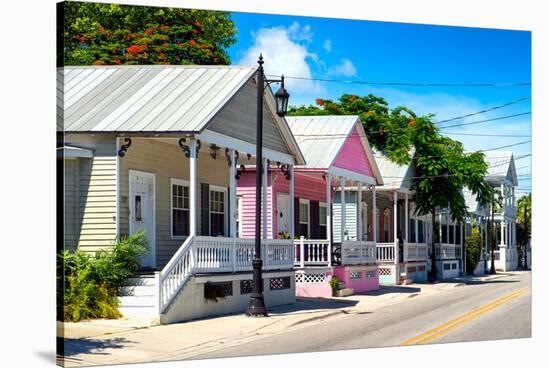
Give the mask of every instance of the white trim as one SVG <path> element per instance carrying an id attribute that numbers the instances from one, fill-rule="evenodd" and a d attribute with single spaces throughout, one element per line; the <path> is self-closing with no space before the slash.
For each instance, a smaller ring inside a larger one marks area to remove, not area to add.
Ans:
<path id="1" fill-rule="evenodd" d="M 299 198 L 299 205 L 298 209 L 299 215 L 299 219 L 298 224 L 300 225 L 305 224 L 305 223 L 301 221 L 301 217 L 300 204 L 307 204 L 307 238 L 310 238 L 310 226 L 311 228 L 310 219 L 310 214 L 311 216 L 310 209 L 310 201 L 311 200 Z"/>
<path id="2" fill-rule="evenodd" d="M 250 143 L 231 137 L 223 135 L 219 133 L 213 132 L 208 129 L 195 137 L 198 139 L 221 146 L 247 153 L 256 153 L 256 144 Z M 295 162 L 294 156 L 281 152 L 276 151 L 265 147 L 263 147 L 263 157 L 276 162 L 293 165 Z"/>
<path id="3" fill-rule="evenodd" d="M 360 181 L 360 182 L 373 185 L 376 185 L 375 179 L 369 176 L 358 173 L 345 169 L 340 168 L 338 167 L 332 166 L 326 171 L 334 176 L 344 177 L 350 180 Z"/>
<path id="4" fill-rule="evenodd" d="M 156 253 L 157 247 L 156 240 L 156 174 L 151 172 L 142 171 L 138 170 L 130 169 L 128 176 L 128 192 L 129 196 L 128 203 L 129 209 L 131 205 L 130 195 L 132 191 L 131 182 L 132 182 L 131 177 L 134 174 L 140 174 L 152 178 L 153 180 L 152 201 L 153 199 L 153 232 L 152 237 L 153 241 L 151 246 L 152 268 L 156 268 Z M 129 210 L 129 224 L 128 222 L 129 229 L 129 233 L 132 234 L 132 228 L 131 230 L 132 222 L 131 218 L 132 214 Z"/>
<path id="5" fill-rule="evenodd" d="M 242 237 L 243 225 L 242 219 L 243 207 L 243 195 L 238 195 L 234 198 L 236 198 L 236 205 L 237 209 L 236 220 L 238 223 L 237 229 L 239 237 Z M 237 234 L 235 234 L 235 237 L 237 237 Z"/>
<path id="6" fill-rule="evenodd" d="M 189 192 L 190 191 L 189 184 L 190 184 L 188 180 L 175 178 L 171 177 L 170 180 L 170 231 L 171 239 L 185 239 L 190 235 L 174 235 L 173 232 L 173 209 L 174 211 L 173 202 L 173 185 L 180 185 L 188 188 Z M 190 207 L 186 210 L 189 212 L 189 217 L 190 215 Z M 191 199 L 189 194 L 189 203 Z"/>

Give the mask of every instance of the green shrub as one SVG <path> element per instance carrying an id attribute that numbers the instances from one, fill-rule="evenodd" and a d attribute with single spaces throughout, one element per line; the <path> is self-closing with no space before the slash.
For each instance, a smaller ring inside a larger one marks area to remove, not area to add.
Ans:
<path id="1" fill-rule="evenodd" d="M 139 268 L 139 257 L 147 251 L 149 247 L 144 232 L 139 232 L 131 236 L 119 239 L 111 249 L 99 251 L 93 256 L 80 250 L 73 252 L 65 251 L 58 256 L 58 267 L 62 267 L 61 277 L 58 278 L 58 293 L 63 293 L 58 300 L 63 300 L 63 321 L 76 321 L 94 318 L 119 318 L 117 290 L 128 277 L 132 276 Z"/>
<path id="2" fill-rule="evenodd" d="M 472 230 L 472 235 L 467 237 L 466 238 L 466 270 L 467 274 L 472 274 L 477 266 L 480 259 L 481 248 L 482 246 L 482 242 L 480 233 L 478 229 L 474 227 Z"/>
<path id="3" fill-rule="evenodd" d="M 337 276 L 332 276 L 331 280 L 329 282 L 330 285 L 332 290 L 332 294 L 335 296 L 339 286 L 339 282 L 340 282 Z"/>

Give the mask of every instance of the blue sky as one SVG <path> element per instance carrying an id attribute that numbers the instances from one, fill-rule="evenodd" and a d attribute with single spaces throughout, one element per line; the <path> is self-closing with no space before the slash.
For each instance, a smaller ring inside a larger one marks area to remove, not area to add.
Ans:
<path id="1" fill-rule="evenodd" d="M 263 53 L 266 72 L 270 74 L 355 81 L 442 83 L 531 83 L 531 33 L 522 31 L 436 26 L 398 23 L 244 13 L 233 13 L 232 17 L 238 30 L 237 43 L 228 50 L 233 63 L 255 65 L 259 52 Z M 335 99 L 343 93 L 367 94 L 371 93 L 385 98 L 392 108 L 403 104 L 420 114 L 435 113 L 435 121 L 452 118 L 496 106 L 531 95 L 530 86 L 510 87 L 407 87 L 363 85 L 303 80 L 288 80 L 287 88 L 291 96 L 290 105 L 311 104 L 317 97 Z M 453 138 L 463 142 L 467 150 L 488 149 L 530 140 L 531 130 L 531 115 L 522 116 L 491 122 L 445 129 Z M 500 109 L 442 125 L 472 122 L 531 111 L 531 99 L 522 102 Z M 519 191 L 531 190 L 531 161 L 529 157 L 518 160 Z M 531 153 L 531 143 L 502 149 L 514 151 L 515 156 Z M 489 134 L 512 135 L 511 137 L 491 137 L 459 134 Z"/>

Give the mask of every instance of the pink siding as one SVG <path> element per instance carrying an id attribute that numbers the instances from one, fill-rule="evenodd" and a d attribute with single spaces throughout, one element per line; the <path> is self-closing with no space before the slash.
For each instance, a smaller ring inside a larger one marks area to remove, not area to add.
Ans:
<path id="1" fill-rule="evenodd" d="M 255 171 L 245 171 L 237 182 L 237 196 L 241 197 L 243 213 L 241 214 L 242 228 L 242 233 L 239 237 L 246 238 L 253 238 L 255 234 Z M 272 239 L 272 232 L 271 234 L 273 216 L 271 216 L 273 203 L 272 188 L 270 184 L 270 179 L 268 178 L 267 200 L 268 222 L 268 232 L 267 237 Z M 263 210 L 262 212 L 262 223 L 263 221 Z M 262 228 L 262 237 L 263 235 L 263 226 Z"/>
<path id="2" fill-rule="evenodd" d="M 355 294 L 379 289 L 379 282 L 378 265 L 372 266 L 360 266 L 361 275 L 361 279 L 350 279 L 350 269 L 345 266 L 335 266 L 333 273 L 338 278 L 340 282 L 344 282 L 347 288 L 353 289 Z M 366 278 L 365 275 L 366 272 L 371 272 L 374 271 L 375 273 L 374 277 Z M 353 269 L 358 269 L 356 265 Z"/>
<path id="3" fill-rule="evenodd" d="M 247 170 L 237 182 L 237 196 L 242 197 L 242 212 L 241 216 L 242 226 L 242 233 L 240 236 L 244 238 L 253 238 L 255 234 L 255 171 Z M 268 180 L 268 238 L 277 238 L 277 193 L 289 194 L 289 182 L 280 171 L 271 171 Z M 319 173 L 317 177 L 307 176 L 299 172 L 295 172 L 295 197 L 323 202 L 326 202 L 326 185 L 324 180 Z"/>
<path id="4" fill-rule="evenodd" d="M 350 133 L 340 151 L 333 164 L 334 166 L 373 177 L 373 172 L 369 162 L 364 148 L 360 138 L 355 128 Z"/>
<path id="5" fill-rule="evenodd" d="M 306 175 L 295 170 L 294 191 L 294 195 L 298 198 L 322 202 L 326 202 L 326 184 L 320 173 L 318 176 L 313 177 L 314 174 Z M 273 213 L 272 214 L 273 220 L 272 232 L 276 238 L 278 226 L 277 221 L 277 193 L 289 194 L 289 182 L 291 181 L 285 179 L 284 175 L 280 172 L 272 172 L 271 174 L 274 191 L 274 194 L 272 198 Z M 299 209 L 295 208 L 295 212 Z"/>

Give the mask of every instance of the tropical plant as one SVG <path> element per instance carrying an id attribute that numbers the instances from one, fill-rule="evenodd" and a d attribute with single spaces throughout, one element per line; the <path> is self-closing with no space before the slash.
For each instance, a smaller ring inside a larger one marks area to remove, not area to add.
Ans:
<path id="1" fill-rule="evenodd" d="M 480 232 L 478 228 L 474 227 L 472 230 L 472 234 L 465 239 L 466 257 L 466 274 L 472 274 L 477 266 L 480 260 L 480 256 L 482 247 L 482 241 Z"/>
<path id="2" fill-rule="evenodd" d="M 67 321 L 76 321 L 94 318 L 119 318 L 117 293 L 124 280 L 135 273 L 139 269 L 138 257 L 148 250 L 147 240 L 144 232 L 139 232 L 131 236 L 118 239 L 110 250 L 100 251 L 93 255 L 80 250 L 73 252 L 66 250 L 58 255 L 58 267 L 62 268 L 58 275 L 58 283 L 57 287 L 58 299 L 63 301 L 63 307 L 62 320 Z"/>
<path id="3" fill-rule="evenodd" d="M 519 198 L 516 209 L 517 236 L 518 240 L 523 244 L 526 244 L 531 236 L 531 201 L 532 203 L 531 192 Z"/>
<path id="4" fill-rule="evenodd" d="M 169 8 L 128 5 L 73 2 L 65 2 L 64 7 L 64 23 L 63 34 L 64 38 L 63 57 L 64 65 L 94 65 L 139 64 L 230 64 L 230 58 L 225 50 L 235 42 L 236 30 L 228 12 L 191 9 Z"/>
<path id="5" fill-rule="evenodd" d="M 338 277 L 336 276 L 332 276 L 329 282 L 330 285 L 332 290 L 332 294 L 335 295 L 336 295 L 337 292 L 339 287 L 339 283 L 340 281 Z"/>

